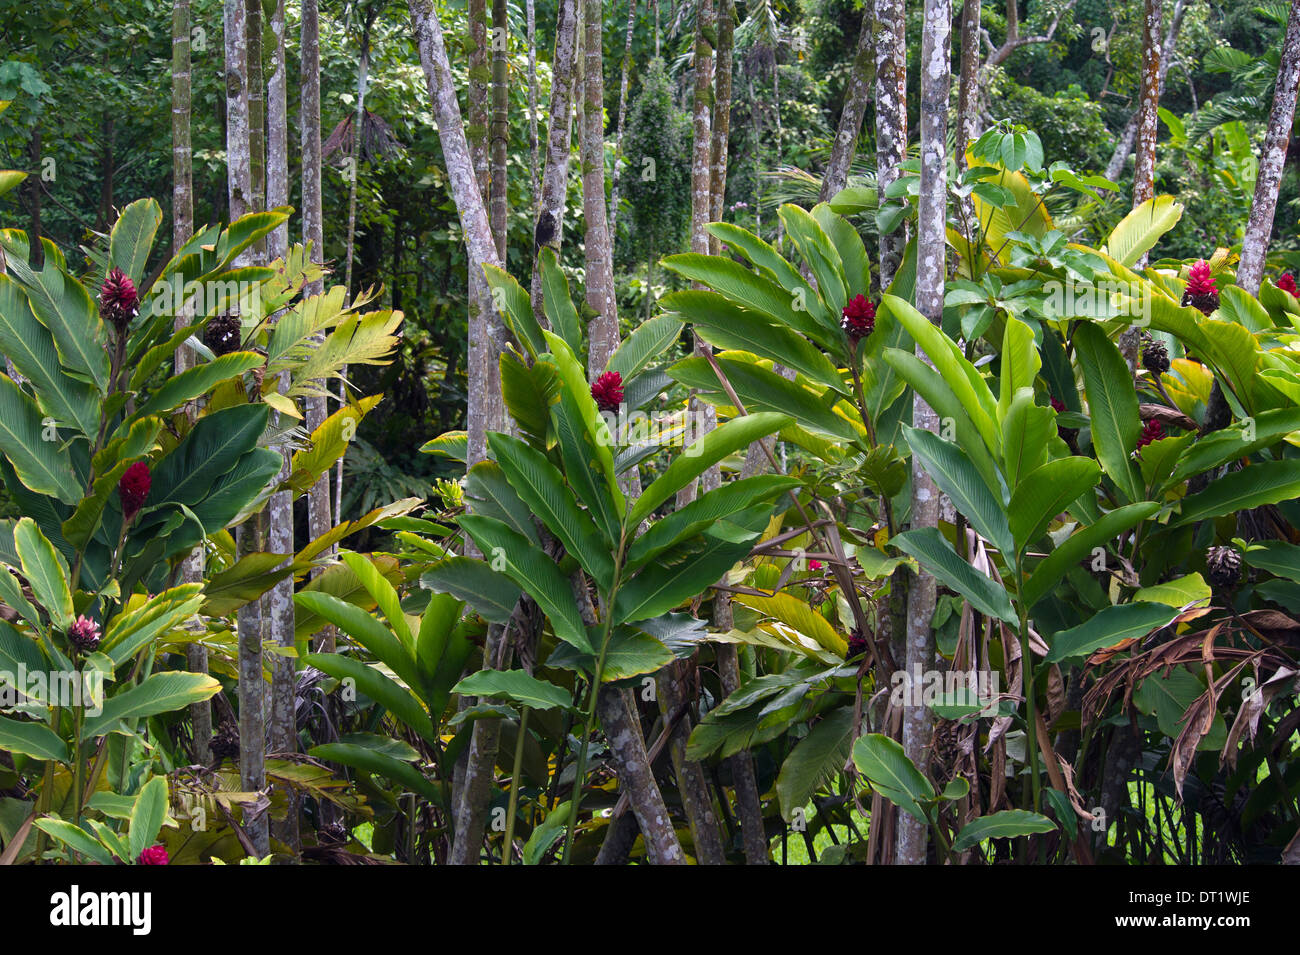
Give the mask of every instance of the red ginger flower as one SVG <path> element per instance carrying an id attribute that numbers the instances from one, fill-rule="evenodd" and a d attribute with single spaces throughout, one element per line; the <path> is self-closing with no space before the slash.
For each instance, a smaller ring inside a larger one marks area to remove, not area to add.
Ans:
<path id="1" fill-rule="evenodd" d="M 874 304 L 863 295 L 859 294 L 852 299 L 842 311 L 843 315 L 841 326 L 853 344 L 870 335 L 874 329 L 876 310 Z"/>
<path id="2" fill-rule="evenodd" d="M 591 386 L 591 394 L 599 409 L 606 412 L 617 412 L 624 399 L 624 392 L 622 379 L 620 373 L 616 371 L 608 371 L 599 376 Z"/>
<path id="3" fill-rule="evenodd" d="M 123 475 L 118 484 L 118 491 L 124 518 L 128 522 L 137 514 L 147 500 L 151 487 L 151 476 L 148 464 L 142 461 L 131 465 Z"/>
<path id="4" fill-rule="evenodd" d="M 868 640 L 861 630 L 856 628 L 851 629 L 845 659 L 850 660 L 855 658 L 867 652 L 870 645 Z"/>
<path id="5" fill-rule="evenodd" d="M 810 559 L 808 563 L 809 569 L 813 571 L 820 571 L 823 567 L 822 563 L 818 560 L 814 559 Z"/>
<path id="6" fill-rule="evenodd" d="M 160 844 L 156 844 L 143 850 L 137 860 L 137 864 L 142 865 L 168 865 L 170 861 L 169 855 L 164 845 Z"/>
<path id="7" fill-rule="evenodd" d="M 67 635 L 70 643 L 78 650 L 85 652 L 91 652 L 96 649 L 101 637 L 100 627 L 96 622 L 80 614 L 68 630 Z"/>
<path id="8" fill-rule="evenodd" d="M 1066 408 L 1063 402 L 1058 398 L 1053 396 L 1050 399 L 1051 406 L 1056 413 L 1062 413 L 1066 411 Z"/>
<path id="9" fill-rule="evenodd" d="M 1152 442 L 1166 437 L 1161 424 L 1157 419 L 1151 419 L 1145 422 L 1143 430 L 1138 440 L 1137 448 L 1139 449 Z"/>
<path id="10" fill-rule="evenodd" d="M 1209 263 L 1201 258 L 1189 269 L 1189 277 L 1182 302 L 1184 306 L 1191 305 L 1209 316 L 1219 306 L 1219 294 L 1214 279 L 1211 275 Z"/>
<path id="11" fill-rule="evenodd" d="M 1300 296 L 1294 276 L 1290 273 L 1283 273 L 1277 280 L 1276 285 L 1279 289 L 1289 293 L 1294 296 Z"/>
<path id="12" fill-rule="evenodd" d="M 130 278 L 118 268 L 112 268 L 101 288 L 99 297 L 101 317 L 112 324 L 119 332 L 124 331 L 131 319 L 138 314 L 139 298 L 136 288 Z"/>

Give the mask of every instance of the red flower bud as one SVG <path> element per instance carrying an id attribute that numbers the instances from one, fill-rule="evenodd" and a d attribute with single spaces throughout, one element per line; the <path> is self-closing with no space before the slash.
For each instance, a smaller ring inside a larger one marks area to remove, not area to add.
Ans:
<path id="1" fill-rule="evenodd" d="M 616 371 L 608 371 L 599 376 L 591 386 L 591 395 L 600 410 L 607 412 L 617 412 L 624 399 L 624 392 L 622 379 L 620 373 Z"/>
<path id="2" fill-rule="evenodd" d="M 139 297 L 136 289 L 130 278 L 118 268 L 112 268 L 101 288 L 99 297 L 101 317 L 112 324 L 120 332 L 125 330 L 131 319 L 138 315 Z"/>
<path id="3" fill-rule="evenodd" d="M 101 637 L 100 627 L 96 622 L 80 614 L 68 630 L 67 634 L 69 641 L 77 650 L 88 653 L 94 651 L 97 647 Z"/>
<path id="4" fill-rule="evenodd" d="M 1140 449 L 1146 445 L 1166 437 L 1161 424 L 1158 420 L 1153 418 L 1145 422 L 1143 430 L 1138 440 L 1137 448 Z"/>
<path id="5" fill-rule="evenodd" d="M 843 317 L 841 323 L 842 328 L 852 343 L 856 345 L 860 340 L 870 335 L 874 329 L 876 310 L 874 304 L 863 295 L 859 293 L 842 310 Z"/>
<path id="6" fill-rule="evenodd" d="M 118 484 L 118 491 L 124 519 L 129 522 L 141 509 L 148 497 L 151 487 L 151 476 L 148 464 L 142 461 L 131 465 L 123 475 Z"/>
<path id="7" fill-rule="evenodd" d="M 168 865 L 170 861 L 169 855 L 164 845 L 160 844 L 156 844 L 143 850 L 137 860 L 137 864 L 142 865 Z"/>
<path id="8" fill-rule="evenodd" d="M 1294 296 L 1300 296 L 1300 292 L 1298 292 L 1295 277 L 1290 273 L 1284 273 L 1276 280 L 1276 285 L 1279 289 L 1289 293 Z"/>
<path id="9" fill-rule="evenodd" d="M 1219 292 L 1211 275 L 1209 263 L 1202 259 L 1197 261 L 1189 270 L 1189 277 L 1181 305 L 1193 306 L 1208 316 L 1219 307 Z"/>

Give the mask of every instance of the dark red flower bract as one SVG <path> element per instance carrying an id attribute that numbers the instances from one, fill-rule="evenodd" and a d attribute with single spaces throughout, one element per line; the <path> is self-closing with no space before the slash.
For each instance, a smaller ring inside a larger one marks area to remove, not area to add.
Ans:
<path id="1" fill-rule="evenodd" d="M 137 514 L 147 500 L 151 487 L 151 476 L 148 464 L 142 461 L 131 465 L 123 475 L 118 484 L 118 491 L 124 518 L 128 522 Z"/>
<path id="2" fill-rule="evenodd" d="M 143 850 L 137 860 L 137 864 L 144 865 L 167 865 L 170 861 L 169 855 L 165 847 L 161 844 L 156 844 Z"/>
<path id="3" fill-rule="evenodd" d="M 600 410 L 608 412 L 617 412 L 620 405 L 624 399 L 624 392 L 622 379 L 620 373 L 616 371 L 608 371 L 599 376 L 591 386 L 591 395 Z"/>
<path id="4" fill-rule="evenodd" d="M 1151 419 L 1145 422 L 1143 430 L 1138 440 L 1137 448 L 1140 449 L 1146 445 L 1166 437 L 1161 424 L 1157 419 Z"/>
<path id="5" fill-rule="evenodd" d="M 842 309 L 843 315 L 841 326 L 846 334 L 854 344 L 871 334 L 874 329 L 874 323 L 876 311 L 874 304 L 863 295 L 859 293 Z"/>
<path id="6" fill-rule="evenodd" d="M 99 297 L 101 317 L 112 324 L 120 331 L 125 330 L 131 319 L 138 315 L 139 297 L 134 284 L 128 276 L 118 268 L 112 268 L 101 288 Z"/>
<path id="7" fill-rule="evenodd" d="M 1283 273 L 1277 280 L 1276 285 L 1278 288 L 1289 293 L 1294 296 L 1300 296 L 1300 292 L 1298 292 L 1295 277 L 1290 273 Z"/>

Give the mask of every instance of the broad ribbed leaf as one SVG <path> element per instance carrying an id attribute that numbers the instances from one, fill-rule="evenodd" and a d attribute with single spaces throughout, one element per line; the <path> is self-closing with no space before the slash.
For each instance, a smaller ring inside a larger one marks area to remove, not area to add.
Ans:
<path id="1" fill-rule="evenodd" d="M 618 372 L 625 383 L 639 373 L 652 361 L 679 339 L 682 329 L 682 322 L 671 314 L 661 314 L 641 324 L 624 340 L 608 360 L 606 370 Z"/>
<path id="2" fill-rule="evenodd" d="M 448 593 L 466 602 L 486 619 L 494 623 L 504 624 L 509 621 L 521 594 L 521 588 L 509 578 L 493 570 L 483 561 L 465 557 L 451 557 L 436 563 L 420 577 L 421 586 L 439 593 Z"/>
<path id="3" fill-rule="evenodd" d="M 632 623 L 666 613 L 720 579 L 724 573 L 749 552 L 750 541 L 735 542 L 706 537 L 703 545 L 674 560 L 672 555 L 665 561 L 645 568 L 621 588 L 615 601 L 614 623 Z"/>
<path id="4" fill-rule="evenodd" d="M 602 537 L 589 513 L 579 507 L 558 469 L 539 451 L 517 438 L 495 432 L 488 435 L 489 447 L 519 496 L 601 587 L 607 589 L 612 585 L 614 568 L 611 553 L 612 542 Z"/>
<path id="5" fill-rule="evenodd" d="M 416 670 L 413 640 L 401 640 L 378 619 L 355 604 L 328 593 L 301 590 L 294 598 L 296 604 L 330 622 L 386 666 L 411 688 L 418 691 L 422 687 Z"/>
<path id="6" fill-rule="evenodd" d="M 1179 613 L 1180 609 L 1157 603 L 1133 602 L 1106 608 L 1078 626 L 1055 634 L 1050 640 L 1050 651 L 1045 659 L 1049 663 L 1085 656 L 1101 648 L 1113 646 L 1128 638 L 1140 639 L 1153 631 L 1169 624 Z"/>
<path id="7" fill-rule="evenodd" d="M 176 502 L 193 506 L 207 497 L 217 479 L 231 470 L 239 459 L 254 448 L 266 428 L 270 411 L 269 406 L 260 403 L 234 406 L 214 412 L 199 419 L 194 428 L 174 450 L 159 461 L 153 469 L 149 505 Z"/>
<path id="8" fill-rule="evenodd" d="M 1111 542 L 1138 522 L 1155 514 L 1161 508 L 1156 502 L 1141 502 L 1118 508 L 1107 513 L 1094 523 L 1079 529 L 1055 548 L 1036 567 L 1023 589 L 1022 596 L 1027 608 L 1031 608 L 1057 584 L 1071 567 L 1089 556 L 1094 549 Z"/>
<path id="9" fill-rule="evenodd" d="M 1132 378 L 1124 359 L 1099 326 L 1084 321 L 1076 328 L 1074 343 L 1082 368 L 1091 421 L 1092 440 L 1101 466 L 1132 503 L 1143 498 L 1140 476 L 1129 456 L 1137 444 L 1142 425 Z"/>
<path id="10" fill-rule="evenodd" d="M 803 740 L 798 742 L 782 764 L 776 783 L 776 790 L 783 818 L 787 821 L 793 820 L 795 810 L 805 807 L 817 790 L 830 784 L 843 769 L 850 753 L 853 706 L 843 706 L 834 710 L 821 719 Z"/>
<path id="11" fill-rule="evenodd" d="M 858 738 L 852 749 L 854 762 L 859 771 L 870 781 L 872 788 L 897 806 L 924 823 L 929 819 L 920 804 L 935 799 L 934 787 L 905 754 L 900 743 L 881 734 L 868 734 Z"/>
<path id="12" fill-rule="evenodd" d="M 75 852 L 98 864 L 108 866 L 114 864 L 113 855 L 94 836 L 69 821 L 46 817 L 35 820 L 35 826 L 42 831 L 64 844 Z"/>
<path id="13" fill-rule="evenodd" d="M 847 304 L 848 296 L 844 281 L 843 265 L 838 252 L 815 218 L 799 206 L 788 203 L 780 206 L 779 215 L 789 235 L 799 249 L 801 255 L 810 268 L 816 280 L 820 297 L 833 315 L 839 314 Z"/>
<path id="14" fill-rule="evenodd" d="M 570 708 L 572 701 L 569 692 L 551 683 L 534 677 L 522 670 L 496 670 L 484 669 L 469 675 L 463 679 L 453 688 L 453 692 L 463 695 L 509 701 L 538 710 Z"/>
<path id="15" fill-rule="evenodd" d="M 1183 452 L 1169 479 L 1171 483 L 1177 483 L 1233 460 L 1241 458 L 1276 443 L 1287 435 L 1300 429 L 1300 408 L 1290 407 L 1263 412 L 1253 419 L 1249 430 L 1242 426 L 1235 426 L 1217 431 L 1198 439 Z"/>
<path id="16" fill-rule="evenodd" d="M 72 625 L 74 614 L 73 602 L 68 583 L 68 569 L 63 559 L 30 517 L 19 519 L 14 531 L 14 542 L 20 559 L 23 576 L 27 579 L 37 603 L 47 611 L 55 628 L 65 630 Z"/>
<path id="17" fill-rule="evenodd" d="M 436 805 L 443 806 L 443 797 L 438 788 L 415 768 L 409 764 L 386 754 L 354 743 L 324 743 L 311 749 L 309 755 L 319 760 L 346 765 L 397 783 L 404 789 L 417 793 Z"/>
<path id="18" fill-rule="evenodd" d="M 339 653 L 312 653 L 304 656 L 304 662 L 340 680 L 351 679 L 360 693 L 374 700 L 427 741 L 436 742 L 436 733 L 429 715 L 414 694 L 373 666 Z"/>
<path id="19" fill-rule="evenodd" d="M 381 575 L 369 558 L 365 555 L 348 551 L 340 551 L 340 559 L 352 569 L 374 600 L 387 621 L 389 627 L 413 659 L 415 651 L 415 640 L 401 607 L 400 597 L 393 585 Z"/>
<path id="20" fill-rule="evenodd" d="M 1050 819 L 1038 813 L 1017 809 L 1004 810 L 978 818 L 963 827 L 953 842 L 952 849 L 956 853 L 968 849 L 987 839 L 1015 837 L 1054 831 L 1057 827 Z"/>
<path id="21" fill-rule="evenodd" d="M 809 430 L 832 436 L 839 441 L 851 441 L 859 436 L 854 422 L 836 414 L 829 406 L 821 391 L 815 392 L 756 363 L 732 357 L 719 357 L 714 360 L 750 413 L 763 411 L 788 414 Z M 717 394 L 716 402 L 723 404 L 731 403 L 708 359 L 693 356 L 669 367 L 669 374 L 682 384 L 709 394 Z"/>
<path id="22" fill-rule="evenodd" d="M 984 482 L 969 457 L 957 446 L 928 431 L 904 426 L 903 432 L 911 450 L 941 490 L 951 498 L 958 511 L 967 517 L 975 529 L 1005 555 L 1013 555 L 1014 547 L 1006 513 L 997 493 Z"/>
<path id="23" fill-rule="evenodd" d="M 128 843 L 132 860 L 137 859 L 144 850 L 154 844 L 165 819 L 168 803 L 168 785 L 166 776 L 153 776 L 144 785 L 136 797 L 129 820 Z"/>
<path id="24" fill-rule="evenodd" d="M 1177 224 L 1183 211 L 1183 205 L 1175 201 L 1174 196 L 1162 195 L 1142 202 L 1120 221 L 1111 232 L 1104 247 L 1106 252 L 1122 264 L 1129 267 L 1136 265 L 1142 255 L 1151 249 L 1160 238 Z"/>
<path id="25" fill-rule="evenodd" d="M 567 580 L 550 557 L 499 521 L 480 515 L 465 515 L 460 518 L 460 524 L 476 543 L 491 568 L 503 572 L 523 588 L 546 614 L 558 638 L 589 654 L 592 649 Z"/>
<path id="26" fill-rule="evenodd" d="M 891 543 L 918 560 L 946 585 L 963 596 L 984 615 L 997 618 L 1009 623 L 1016 623 L 1017 619 L 1006 590 L 958 556 L 938 530 L 934 528 L 917 528 L 891 538 Z"/>
<path id="27" fill-rule="evenodd" d="M 131 203 L 123 210 L 110 234 L 109 259 L 112 266 L 121 269 L 139 289 L 142 285 L 146 263 L 157 231 L 162 221 L 162 211 L 157 201 L 151 198 L 137 200 Z"/>
<path id="28" fill-rule="evenodd" d="M 540 268 L 542 283 L 544 312 L 553 330 L 564 340 L 575 355 L 582 353 L 582 324 L 572 299 L 567 279 L 558 264 L 555 252 L 550 246 L 540 250 Z"/>
<path id="29" fill-rule="evenodd" d="M 43 415 L 37 405 L 7 376 L 0 374 L 0 448 L 21 481 L 31 491 L 56 497 L 65 503 L 72 504 L 80 499 L 82 490 L 73 470 L 69 455 L 55 434 L 53 440 L 46 440 L 47 434 L 43 424 Z"/>
<path id="30" fill-rule="evenodd" d="M 190 704 L 206 700 L 221 690 L 221 684 L 211 677 L 203 674 L 173 671 L 153 674 L 135 687 L 118 693 L 105 701 L 100 715 L 89 718 L 83 728 L 83 738 L 90 738 L 113 730 L 119 721 L 138 719 L 181 709 Z"/>
<path id="31" fill-rule="evenodd" d="M 1051 461 L 1030 473 L 1012 495 L 1009 510 L 1011 532 L 1016 544 L 1018 554 L 1044 534 L 1051 520 L 1084 493 L 1094 487 L 1100 479 L 1100 468 L 1091 459 L 1072 456 Z"/>
<path id="32" fill-rule="evenodd" d="M 66 763 L 69 757 L 68 745 L 44 723 L 22 722 L 16 719 L 0 716 L 0 750 L 23 755 L 40 760 L 55 760 Z"/>
<path id="33" fill-rule="evenodd" d="M 647 517 L 661 504 L 725 457 L 761 438 L 780 430 L 791 422 L 791 417 L 782 414 L 759 412 L 735 418 L 721 425 L 683 450 L 635 502 L 628 520 L 628 526 L 636 526 Z"/>
<path id="34" fill-rule="evenodd" d="M 1179 515 L 1170 526 L 1177 526 L 1208 518 L 1232 514 L 1268 504 L 1273 504 L 1300 496 L 1300 460 L 1283 460 L 1254 464 L 1216 480 L 1204 491 L 1186 498 L 1182 502 Z"/>

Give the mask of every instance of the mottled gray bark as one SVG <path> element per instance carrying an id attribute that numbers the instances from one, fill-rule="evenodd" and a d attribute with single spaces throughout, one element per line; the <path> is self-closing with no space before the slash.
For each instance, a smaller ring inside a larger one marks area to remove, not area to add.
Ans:
<path id="1" fill-rule="evenodd" d="M 225 0 L 223 11 L 226 103 L 227 190 L 229 219 L 233 221 L 248 212 L 252 201 L 249 144 L 249 103 L 247 85 L 247 44 L 244 0 Z"/>
<path id="2" fill-rule="evenodd" d="M 530 195 L 535 218 L 540 202 L 540 167 L 538 113 L 538 89 L 535 0 L 526 0 L 528 84 L 530 162 Z"/>
<path id="3" fill-rule="evenodd" d="M 1252 294 L 1257 294 L 1262 280 L 1266 255 L 1272 231 L 1276 206 L 1296 109 L 1297 88 L 1300 83 L 1300 0 L 1292 0 L 1268 126 L 1261 152 L 1254 196 L 1243 241 L 1241 257 L 1237 272 L 1237 284 Z"/>
<path id="4" fill-rule="evenodd" d="M 1140 111 L 1134 111 L 1122 131 L 1117 145 L 1105 169 L 1105 177 L 1115 182 L 1122 172 L 1128 157 L 1132 152 L 1137 139 Z M 1162 46 L 1159 63 L 1160 88 L 1162 93 L 1169 66 L 1173 61 L 1177 39 L 1188 4 L 1188 0 L 1177 0 Z"/>
<path id="5" fill-rule="evenodd" d="M 878 191 L 880 195 L 899 177 L 898 167 L 906 158 L 907 126 L 906 97 L 906 48 L 904 0 L 874 0 L 876 36 L 875 47 L 875 100 Z M 879 262 L 879 279 L 882 290 L 888 287 L 901 261 L 906 241 L 906 234 L 902 230 L 880 237 Z"/>
<path id="6" fill-rule="evenodd" d="M 548 125 L 548 138 L 534 236 L 535 248 L 539 254 L 544 246 L 559 252 L 563 231 L 563 216 L 567 187 L 572 135 L 572 120 L 578 25 L 577 0 L 559 0 L 555 43 L 552 64 L 552 78 Z M 539 267 L 535 259 L 531 290 L 533 308 L 540 321 L 544 321 Z"/>
<path id="7" fill-rule="evenodd" d="M 979 44 L 981 16 L 981 0 L 964 0 L 962 9 L 959 92 L 957 122 L 957 163 L 965 169 L 965 154 L 970 142 L 978 138 L 980 131 L 978 83 L 979 79 L 980 57 Z"/>
<path id="8" fill-rule="evenodd" d="M 492 75 L 491 98 L 492 105 L 490 143 L 490 194 L 489 198 L 490 224 L 500 259 L 504 262 L 506 258 L 508 201 L 507 188 L 507 155 L 509 143 L 509 94 L 508 41 L 509 32 L 506 0 L 492 0 Z"/>
<path id="9" fill-rule="evenodd" d="M 945 279 L 946 171 L 946 148 L 950 87 L 951 0 L 925 0 L 921 60 L 921 109 L 920 113 L 921 177 L 918 207 L 916 308 L 934 324 L 941 322 Z M 934 577 L 923 569 L 916 574 L 908 593 L 906 673 L 926 672 L 934 667 L 935 642 L 931 622 L 935 608 L 936 586 Z M 932 730 L 931 713 L 924 705 L 906 705 L 903 710 L 902 741 L 904 752 L 923 773 L 927 773 Z M 911 528 L 938 526 L 940 494 L 933 480 L 913 454 L 912 473 Z M 897 857 L 899 864 L 923 864 L 926 858 L 927 828 L 911 816 L 900 814 L 897 837 Z M 913 404 L 913 427 L 934 432 L 940 430 L 936 412 L 917 394 Z M 917 347 L 918 358 L 929 361 L 923 350 Z"/>
<path id="10" fill-rule="evenodd" d="M 717 48 L 715 52 L 714 85 L 711 125 L 710 221 L 720 221 L 724 218 L 728 169 L 730 122 L 733 94 L 734 35 L 735 23 L 734 0 L 719 0 L 716 21 Z M 710 235 L 710 252 L 720 252 L 721 242 Z"/>
<path id="11" fill-rule="evenodd" d="M 868 102 L 871 96 L 874 67 L 872 43 L 873 39 L 872 10 L 868 7 L 863 11 L 858 44 L 852 69 L 846 84 L 844 100 L 830 157 L 819 194 L 819 201 L 828 201 L 846 186 Z"/>
<path id="12" fill-rule="evenodd" d="M 656 865 L 685 864 L 684 854 L 672 824 L 672 820 L 652 771 L 642 735 L 635 714 L 624 692 L 605 685 L 598 691 L 597 712 L 615 762 L 620 784 L 629 797 L 629 803 L 641 829 L 649 862 Z M 583 781 L 577 780 L 574 786 L 581 786 Z"/>
<path id="13" fill-rule="evenodd" d="M 253 211 L 264 211 L 266 197 L 266 132 L 265 95 L 263 75 L 263 24 L 261 0 L 246 0 L 247 72 L 248 117 L 249 129 L 250 206 Z M 265 252 L 264 241 L 253 245 L 254 254 L 260 258 Z"/>
<path id="14" fill-rule="evenodd" d="M 681 802 L 690 829 L 697 863 L 704 865 L 724 865 L 726 860 L 719 823 L 703 768 L 699 762 L 686 758 L 686 744 L 692 729 L 692 722 L 688 711 L 678 720 L 671 733 L 667 744 Z M 663 668 L 658 674 L 657 698 L 665 720 L 685 705 L 694 694 L 694 664 L 686 661 L 678 661 Z"/>
<path id="15" fill-rule="evenodd" d="M 241 789 L 246 792 L 261 793 L 266 786 L 265 767 L 265 726 L 263 710 L 265 695 L 262 654 L 263 624 L 259 601 L 251 601 L 238 610 L 236 626 L 238 643 L 239 759 Z M 264 799 L 258 799 L 244 807 L 243 826 L 260 859 L 269 853 L 269 831 Z M 236 543 L 239 557 L 262 550 L 263 515 L 254 515 L 236 529 Z"/>
<path id="16" fill-rule="evenodd" d="M 1133 193 L 1133 207 L 1154 197 L 1154 175 L 1156 143 L 1158 130 L 1158 109 L 1160 93 L 1160 70 L 1161 50 L 1159 42 L 1163 0 L 1144 0 L 1143 25 L 1143 53 Z"/>
<path id="17" fill-rule="evenodd" d="M 619 329 L 613 282 L 612 249 L 607 213 L 605 187 L 603 53 L 602 48 L 603 0 L 584 0 L 585 11 L 583 29 L 583 124 L 580 142 L 585 230 L 584 240 L 586 301 L 596 314 L 589 322 L 588 372 L 592 380 L 604 371 L 606 363 L 618 345 Z"/>
<path id="18" fill-rule="evenodd" d="M 637 0 L 628 0 L 628 16 L 623 55 L 621 59 L 620 76 L 620 88 L 614 161 L 611 179 L 611 198 L 609 212 L 609 226 L 611 249 L 617 244 L 617 219 L 619 208 L 623 133 L 625 124 L 629 85 L 629 76 L 632 58 L 632 43 L 636 22 Z"/>

